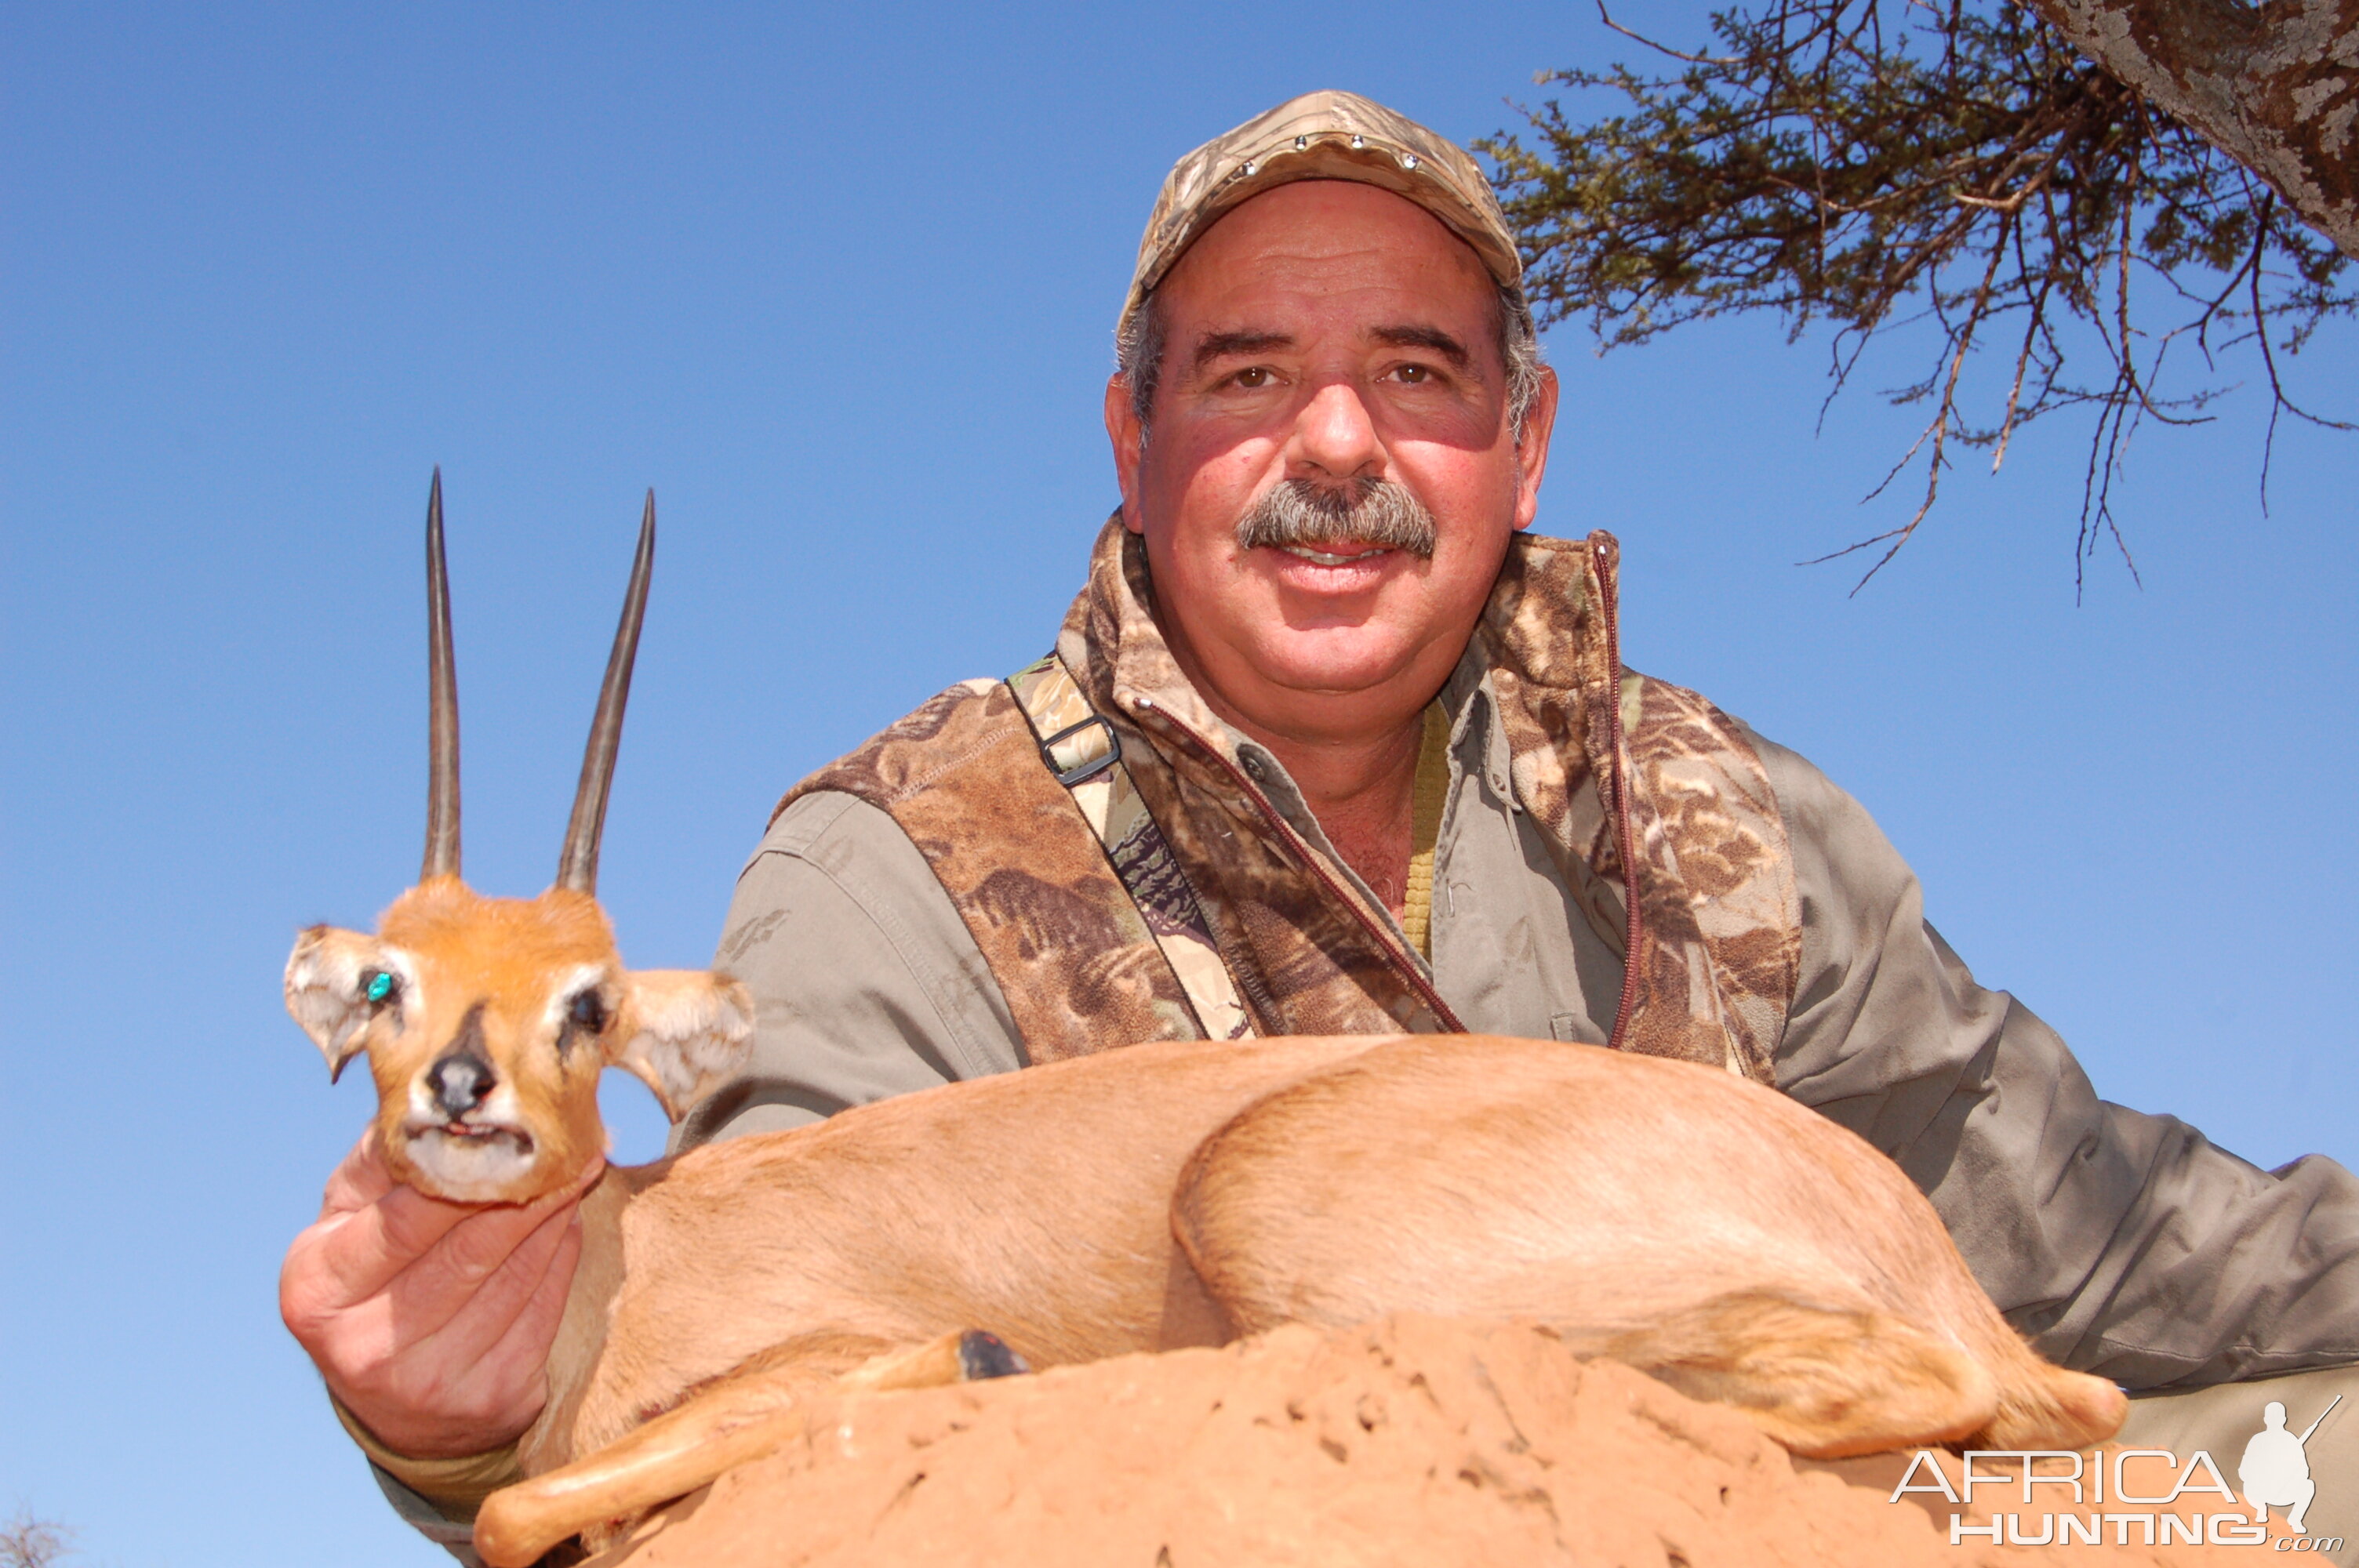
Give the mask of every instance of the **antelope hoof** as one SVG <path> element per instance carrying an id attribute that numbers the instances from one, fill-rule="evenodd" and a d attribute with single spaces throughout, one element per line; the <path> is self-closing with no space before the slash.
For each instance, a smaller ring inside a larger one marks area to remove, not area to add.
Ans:
<path id="1" fill-rule="evenodd" d="M 960 1336 L 957 1352 L 961 1380 L 973 1381 L 1028 1373 L 1032 1368 L 1027 1361 L 996 1336 L 983 1330 L 969 1330 Z"/>

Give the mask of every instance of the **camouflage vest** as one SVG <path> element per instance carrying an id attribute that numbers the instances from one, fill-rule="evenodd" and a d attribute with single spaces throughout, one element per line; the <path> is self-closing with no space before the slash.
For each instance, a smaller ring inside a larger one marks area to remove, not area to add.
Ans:
<path id="1" fill-rule="evenodd" d="M 844 791 L 888 812 L 924 855 L 981 949 L 1035 1064 L 1156 1038 L 1451 1031 L 1462 1028 L 1388 915 L 1293 828 L 1257 787 L 1222 725 L 1180 672 L 1153 620 L 1143 552 L 1115 518 L 1099 536 L 1088 585 L 1069 612 L 1056 655 L 1072 680 L 1062 715 L 1120 743 L 1121 787 L 1078 803 L 1065 756 L 1044 746 L 1017 690 L 1057 668 L 1047 660 L 1008 681 L 971 681 L 952 687 L 787 794 Z M 1511 784 L 1603 934 L 1619 936 L 1626 974 L 1613 1040 L 1619 1048 L 1722 1065 L 1767 1083 L 1797 982 L 1800 913 L 1784 828 L 1762 763 L 1733 722 L 1696 694 L 1620 668 L 1614 611 L 1618 546 L 1603 531 L 1580 543 L 1517 535 L 1475 633 L 1511 756 Z M 1224 984 L 1184 970 L 1215 965 Z M 1635 860 L 1636 899 L 1623 893 Z"/>

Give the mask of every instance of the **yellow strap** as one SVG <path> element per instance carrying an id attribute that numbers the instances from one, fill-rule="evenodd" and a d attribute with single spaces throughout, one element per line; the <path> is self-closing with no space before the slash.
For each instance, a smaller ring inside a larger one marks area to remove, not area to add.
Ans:
<path id="1" fill-rule="evenodd" d="M 1430 960 L 1433 865 L 1448 785 L 1449 719 L 1438 699 L 1425 710 L 1413 790 L 1412 815 L 1412 845 L 1401 924 L 1411 944 Z"/>
<path id="2" fill-rule="evenodd" d="M 1060 773 L 1076 773 L 1093 763 L 1104 763 L 1090 776 L 1068 785 L 1068 791 L 1118 871 L 1125 862 L 1115 852 L 1132 834 L 1154 825 L 1114 743 L 1114 731 L 1097 717 L 1061 658 L 1052 654 L 1009 677 L 1008 683 L 1043 745 L 1055 736 L 1066 736 L 1047 752 Z M 1234 980 L 1207 929 L 1174 929 L 1169 921 L 1148 921 L 1148 929 L 1169 964 L 1206 1037 L 1218 1040 L 1251 1039 L 1255 1033 Z M 1146 913 L 1138 888 L 1125 883 L 1125 890 Z"/>

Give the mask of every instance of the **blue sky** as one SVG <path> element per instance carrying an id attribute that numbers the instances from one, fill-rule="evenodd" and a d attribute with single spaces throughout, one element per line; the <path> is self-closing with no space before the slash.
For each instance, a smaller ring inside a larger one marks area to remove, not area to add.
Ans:
<path id="1" fill-rule="evenodd" d="M 30 3 L 0 20 L 0 1497 L 76 1524 L 91 1562 L 132 1565 L 435 1561 L 380 1505 L 274 1311 L 277 1263 L 369 1108 L 365 1074 L 335 1088 L 278 1002 L 278 973 L 299 925 L 366 922 L 415 875 L 422 823 L 424 703 L 419 540 L 429 470 L 444 467 L 466 742 L 467 868 L 484 891 L 529 894 L 549 877 L 644 488 L 658 489 L 663 536 L 601 886 L 634 963 L 707 962 L 735 871 L 784 787 L 952 679 L 1010 671 L 1045 647 L 1114 492 L 1098 414 L 1113 319 L 1156 183 L 1198 141 L 1306 87 L 1351 86 L 1464 138 L 1508 125 L 1536 69 L 1627 54 L 1578 5 L 1123 7 L 75 6 Z M 2265 1165 L 2310 1151 L 2359 1157 L 2346 988 L 2358 939 L 2351 438 L 2282 429 L 2267 517 L 2256 498 L 2260 403 L 2247 389 L 2201 430 L 2142 434 L 2119 498 L 2145 586 L 2101 560 L 2076 607 L 2071 553 L 2083 434 L 2061 423 L 2030 432 L 1995 479 L 1965 462 L 1923 536 L 1863 594 L 1845 568 L 1793 565 L 1897 520 L 1894 503 L 1857 503 L 1914 431 L 1910 415 L 1854 393 L 1814 433 L 1825 347 L 1735 321 L 1602 358 L 1571 328 L 1549 342 L 1567 388 L 1539 527 L 1622 535 L 1630 662 L 1692 687 L 1817 761 L 1867 804 L 1925 878 L 1930 915 L 1977 971 L 2058 1024 L 2109 1098 L 2182 1115 Z M 2350 416 L 2359 384 L 2347 330 L 2294 367 L 2312 400 Z M 625 1157 L 657 1145 L 652 1103 L 627 1082 L 608 1096 Z M 1654 25 L 1694 41 L 1701 8 L 1662 5 Z M 1864 388 L 1915 373 L 1899 352 L 1871 364 Z"/>

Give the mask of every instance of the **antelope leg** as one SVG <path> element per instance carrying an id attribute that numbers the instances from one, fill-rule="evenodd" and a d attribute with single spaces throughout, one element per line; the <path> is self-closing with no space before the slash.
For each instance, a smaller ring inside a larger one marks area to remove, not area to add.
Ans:
<path id="1" fill-rule="evenodd" d="M 780 1448 L 805 1431 L 815 1394 L 923 1388 L 1027 1370 L 1021 1358 L 988 1333 L 954 1332 L 919 1346 L 885 1353 L 832 1379 L 814 1376 L 809 1368 L 757 1366 L 712 1383 L 673 1409 L 581 1460 L 492 1494 L 479 1509 L 473 1531 L 475 1549 L 490 1568 L 528 1568 L 556 1543 L 605 1521 L 631 1517 L 706 1485 L 732 1468 Z"/>
<path id="2" fill-rule="evenodd" d="M 914 1349 L 880 1354 L 835 1380 L 836 1390 L 871 1391 L 932 1387 L 1026 1373 L 1031 1369 L 1027 1362 L 995 1336 L 978 1329 L 945 1335 Z"/>
<path id="3" fill-rule="evenodd" d="M 1732 1292 L 1669 1316 L 1653 1327 L 1612 1338 L 1595 1348 L 1695 1398 L 1731 1405 L 1781 1445 L 1811 1458 L 1834 1458 L 1963 1438 L 1989 1422 L 1999 1402 L 1991 1373 L 1961 1348 L 1920 1326 L 1879 1311 L 1822 1307 L 1774 1291 Z"/>

